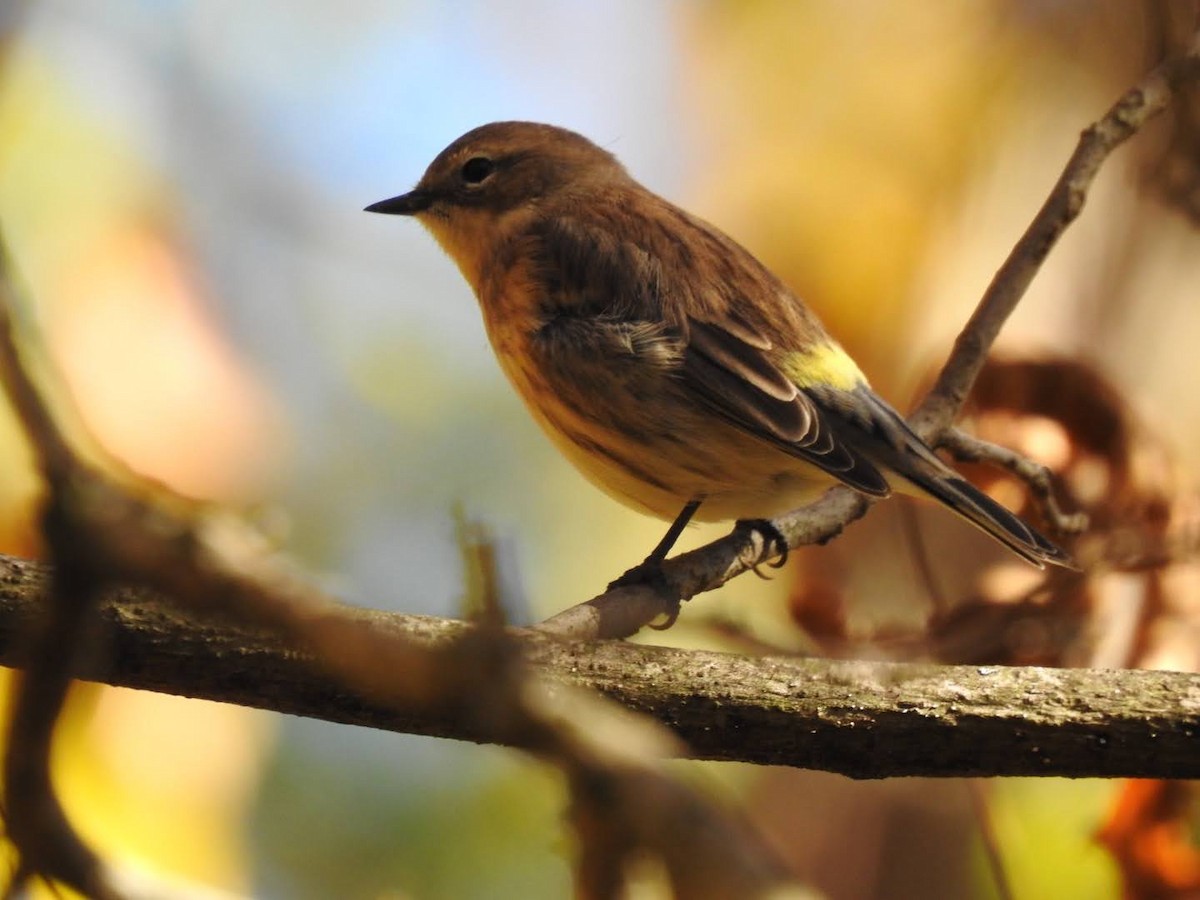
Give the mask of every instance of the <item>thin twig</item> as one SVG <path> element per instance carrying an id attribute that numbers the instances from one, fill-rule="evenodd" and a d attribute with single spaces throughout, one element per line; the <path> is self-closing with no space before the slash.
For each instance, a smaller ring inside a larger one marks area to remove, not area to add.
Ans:
<path id="1" fill-rule="evenodd" d="M 1010 449 L 975 437 L 957 428 L 949 428 L 943 434 L 939 445 L 960 461 L 991 464 L 1011 473 L 1027 485 L 1041 513 L 1055 530 L 1063 534 L 1080 534 L 1089 526 L 1086 513 L 1066 513 L 1057 501 L 1052 472 L 1045 466 Z"/>
<path id="2" fill-rule="evenodd" d="M 63 480 L 69 478 L 76 457 L 54 420 L 53 416 L 29 374 L 29 368 L 23 364 L 21 354 L 14 337 L 12 310 L 18 308 L 14 294 L 13 280 L 7 248 L 0 235 L 0 381 L 34 451 L 38 467 L 47 482 Z"/>
<path id="3" fill-rule="evenodd" d="M 17 683 L 9 719 L 3 773 L 5 803 L 4 816 L 8 834 L 20 857 L 9 890 L 19 890 L 30 877 L 49 871 L 66 884 L 96 900 L 116 900 L 120 895 L 111 886 L 105 866 L 73 829 L 51 785 L 50 756 L 52 737 L 82 645 L 85 626 L 96 594 L 79 569 L 64 559 L 56 574 L 45 613 L 29 640 L 26 676 Z M 62 511 L 56 488 L 69 495 L 79 470 L 76 458 L 20 358 L 13 331 L 13 287 L 7 252 L 0 241 L 0 381 L 32 444 L 37 462 L 52 495 L 43 515 L 43 526 L 52 551 L 61 538 Z"/>
<path id="4" fill-rule="evenodd" d="M 1047 199 L 994 277 L 959 337 L 933 388 L 910 418 L 910 423 L 929 441 L 955 421 L 1002 326 L 1017 305 L 1061 235 L 1082 211 L 1092 181 L 1109 154 L 1167 108 L 1180 85 L 1200 69 L 1200 32 L 1195 33 L 1184 55 L 1165 61 L 1124 94 L 1101 119 L 1083 131 L 1076 148 Z"/>
<path id="5" fill-rule="evenodd" d="M 729 534 L 704 546 L 664 561 L 663 578 L 659 586 L 641 585 L 617 588 L 558 613 L 535 627 L 545 633 L 577 640 L 610 639 L 628 637 L 659 617 L 675 614 L 680 601 L 714 589 L 763 561 L 767 550 L 760 532 L 748 529 L 736 529 Z M 846 488 L 833 488 L 815 503 L 778 518 L 772 522 L 788 539 L 789 546 L 823 543 L 837 536 L 848 524 L 866 513 L 870 502 L 863 496 Z"/>

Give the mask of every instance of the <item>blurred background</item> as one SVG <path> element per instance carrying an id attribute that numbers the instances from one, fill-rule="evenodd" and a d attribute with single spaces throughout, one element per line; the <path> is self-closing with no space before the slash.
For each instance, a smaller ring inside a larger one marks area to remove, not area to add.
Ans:
<path id="1" fill-rule="evenodd" d="M 520 0 L 512 3 L 271 0 L 10 0 L 0 8 L 0 226 L 31 303 L 20 312 L 94 440 L 136 471 L 259 518 L 333 592 L 353 603 L 417 613 L 458 616 L 463 584 L 452 513 L 456 503 L 498 535 L 512 620 L 527 623 L 591 596 L 646 553 L 664 529 L 588 487 L 538 433 L 495 366 L 474 299 L 452 265 L 413 221 L 362 214 L 362 206 L 409 189 L 442 146 L 478 123 L 518 117 L 569 126 L 615 152 L 647 186 L 716 223 L 748 246 L 814 305 L 885 396 L 903 410 L 914 403 L 1004 256 L 1042 202 L 1084 127 L 1195 25 L 1194 3 L 997 0 L 963 3 Z M 1135 544 L 1130 562 L 1102 541 L 1076 549 L 1100 573 L 1067 588 L 1006 564 L 940 511 L 887 503 L 829 547 L 801 554 L 770 583 L 748 577 L 689 604 L 678 627 L 653 639 L 733 649 L 998 662 L 1196 667 L 1197 578 L 1176 540 L 1200 457 L 1200 406 L 1194 402 L 1200 278 L 1194 113 L 1161 122 L 1103 169 L 1085 212 L 1054 253 L 1000 341 L 1004 360 L 982 387 L 976 425 L 1067 472 L 1071 499 Z M 507 751 L 342 727 L 161 696 L 80 685 L 61 737 L 60 782 L 82 831 L 104 851 L 211 884 L 264 897 L 554 898 L 569 895 L 572 849 L 562 824 L 563 791 L 553 775 Z M 1119 818 L 1138 799 L 1116 782 L 899 780 L 871 785 L 814 773 L 681 763 L 749 811 L 804 876 L 830 897 L 1000 897 L 986 851 L 998 849 L 1016 897 L 1196 896 L 1200 874 L 1183 812 L 1165 816 L 1169 838 L 1141 869 L 1147 819 Z M 14 421 L 0 420 L 0 551 L 36 556 L 36 482 Z M 1176 786 L 1148 800 L 1182 810 Z M 995 493 L 1016 506 L 1021 494 L 993 479 Z M 694 528 L 689 547 L 723 532 Z"/>

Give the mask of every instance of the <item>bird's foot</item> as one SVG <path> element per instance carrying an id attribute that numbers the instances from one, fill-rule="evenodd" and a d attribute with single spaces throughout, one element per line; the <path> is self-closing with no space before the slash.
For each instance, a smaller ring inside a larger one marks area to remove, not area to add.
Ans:
<path id="1" fill-rule="evenodd" d="M 608 590 L 627 587 L 646 586 L 661 596 L 668 597 L 670 592 L 663 567 L 663 560 L 652 555 L 644 561 L 628 570 L 608 585 Z M 680 613 L 682 603 L 680 598 L 675 597 L 670 600 L 670 606 L 666 613 L 667 617 L 663 623 L 648 626 L 657 630 L 666 630 L 674 625 Z"/>
<path id="2" fill-rule="evenodd" d="M 608 590 L 625 587 L 640 586 L 646 586 L 661 592 L 666 590 L 667 584 L 662 560 L 652 555 L 641 563 L 631 568 L 608 584 Z"/>
<path id="3" fill-rule="evenodd" d="M 780 530 L 768 519 L 743 519 L 736 522 L 735 531 L 746 533 L 757 533 L 763 542 L 762 550 L 757 560 L 749 566 L 758 577 L 769 580 L 770 576 L 763 574 L 758 567 L 764 563 L 775 569 L 782 568 L 788 560 L 789 550 L 787 540 Z"/>

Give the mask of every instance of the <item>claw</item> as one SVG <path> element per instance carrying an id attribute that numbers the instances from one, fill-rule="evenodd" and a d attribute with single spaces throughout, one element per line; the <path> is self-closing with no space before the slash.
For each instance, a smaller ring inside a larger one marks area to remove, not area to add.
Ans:
<path id="1" fill-rule="evenodd" d="M 763 575 L 759 570 L 759 566 L 765 564 L 775 569 L 782 568 L 788 560 L 789 548 L 785 537 L 773 523 L 766 519 L 746 519 L 737 521 L 736 528 L 750 532 L 757 532 L 763 540 L 763 548 L 757 561 L 749 566 L 763 580 L 769 580 L 769 576 Z"/>
<path id="2" fill-rule="evenodd" d="M 662 595 L 669 589 L 661 561 L 649 559 L 631 568 L 608 585 L 608 590 L 644 584 Z M 669 629 L 674 625 L 680 615 L 682 604 L 680 598 L 675 598 L 666 621 L 660 624 L 651 624 L 647 627 L 660 631 Z"/>
<path id="3" fill-rule="evenodd" d="M 660 624 L 650 624 L 648 627 L 655 630 L 664 631 L 669 629 L 676 623 L 681 611 L 682 602 L 676 601 L 672 609 L 668 614 L 666 621 Z"/>
<path id="4" fill-rule="evenodd" d="M 790 550 L 785 541 L 779 545 L 778 558 L 766 564 L 773 568 L 779 569 L 785 566 L 789 558 Z"/>

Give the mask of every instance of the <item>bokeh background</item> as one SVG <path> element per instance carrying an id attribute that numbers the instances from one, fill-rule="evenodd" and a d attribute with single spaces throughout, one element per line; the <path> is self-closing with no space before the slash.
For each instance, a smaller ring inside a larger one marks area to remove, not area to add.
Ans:
<path id="1" fill-rule="evenodd" d="M 1078 133 L 1154 60 L 1191 4 L 998 0 L 971 3 L 520 0 L 512 3 L 271 0 L 9 0 L 0 10 L 0 225 L 31 302 L 21 313 L 92 439 L 135 470 L 257 518 L 333 591 L 355 604 L 439 615 L 459 615 L 463 582 L 451 511 L 458 505 L 498 535 L 511 618 L 526 623 L 586 598 L 646 553 L 664 526 L 621 508 L 579 479 L 536 431 L 494 365 L 473 298 L 452 265 L 413 221 L 362 214 L 362 206 L 408 189 L 445 143 L 493 119 L 528 118 L 575 128 L 615 152 L 646 185 L 720 225 L 756 252 L 816 307 L 888 399 L 907 408 L 1070 155 Z M 571 847 L 561 823 L 564 794 L 552 775 L 506 751 L 323 724 L 130 691 L 79 686 L 61 739 L 60 782 L 84 833 L 105 851 L 206 883 L 267 897 L 551 898 L 569 895 Z M 1120 789 L 1103 782 L 999 781 L 973 793 L 960 782 L 851 783 L 834 775 L 695 765 L 710 789 L 746 806 L 804 875 L 832 897 L 996 897 L 971 799 L 983 799 L 1017 896 L 1117 897 L 1121 867 L 1094 839 Z M 1119 153 L 1007 329 L 1001 347 L 1020 355 L 1068 354 L 1112 381 L 1131 414 L 1157 437 L 1182 485 L 1200 458 L 1200 407 L 1194 401 L 1200 248 L 1193 222 L 1160 189 L 1165 127 Z M 832 573 L 859 636 L 922 627 L 929 591 L 913 558 L 910 512 L 877 510 L 842 540 L 762 583 L 749 577 L 690 604 L 671 642 L 812 649 L 796 615 L 797 577 Z M 0 420 L 0 551 L 36 555 L 36 483 L 14 421 Z M 985 553 L 938 512 L 919 511 L 917 525 L 947 529 L 971 554 L 933 554 L 949 595 Z M 1149 663 L 1194 668 L 1195 632 L 1180 626 Z M 722 531 L 692 530 L 691 544 Z"/>

